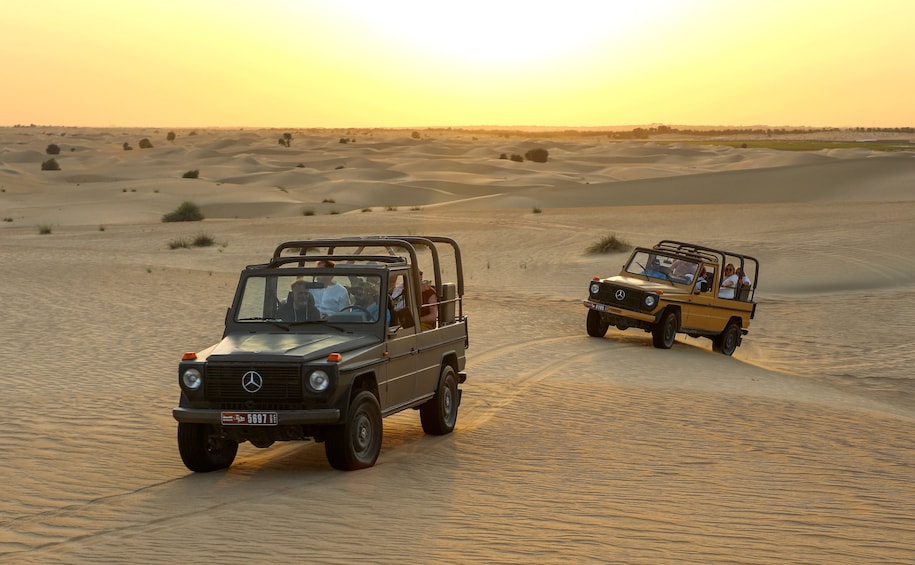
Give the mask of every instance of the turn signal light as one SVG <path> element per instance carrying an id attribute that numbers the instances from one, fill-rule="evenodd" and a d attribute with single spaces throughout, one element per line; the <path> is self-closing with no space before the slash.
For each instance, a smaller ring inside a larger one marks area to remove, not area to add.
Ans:
<path id="1" fill-rule="evenodd" d="M 342 354 L 338 353 L 330 353 L 327 358 L 327 361 L 332 362 L 338 362 L 342 361 Z"/>
<path id="2" fill-rule="evenodd" d="M 187 352 L 182 355 L 182 361 L 192 360 L 196 360 L 197 356 L 196 352 Z"/>

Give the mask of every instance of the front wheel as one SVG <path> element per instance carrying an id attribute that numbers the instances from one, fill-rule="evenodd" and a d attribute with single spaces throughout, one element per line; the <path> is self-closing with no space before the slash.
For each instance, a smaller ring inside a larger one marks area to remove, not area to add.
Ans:
<path id="1" fill-rule="evenodd" d="M 609 327 L 609 323 L 603 321 L 600 315 L 597 311 L 589 309 L 587 314 L 586 327 L 588 335 L 594 337 L 604 337 Z"/>
<path id="2" fill-rule="evenodd" d="M 238 445 L 236 441 L 220 437 L 216 434 L 214 427 L 206 424 L 185 423 L 179 422 L 177 436 L 179 451 L 183 462 L 188 469 L 195 472 L 208 472 L 230 467 L 237 453 Z"/>
<path id="3" fill-rule="evenodd" d="M 460 398 L 454 368 L 450 365 L 443 365 L 438 387 L 435 396 L 420 406 L 420 416 L 422 427 L 425 433 L 432 435 L 444 435 L 452 432 L 456 423 Z"/>
<path id="4" fill-rule="evenodd" d="M 382 418 L 378 401 L 370 391 L 361 391 L 351 401 L 346 419 L 343 425 L 335 426 L 325 438 L 325 452 L 329 463 L 334 469 L 350 471 L 370 467 L 374 465 L 380 453 L 383 433 Z"/>
<path id="5" fill-rule="evenodd" d="M 655 348 L 670 349 L 675 341 L 676 334 L 679 328 L 677 313 L 673 311 L 666 311 L 663 315 L 660 323 L 656 325 L 652 328 L 652 340 Z"/>
<path id="6" fill-rule="evenodd" d="M 713 351 L 721 353 L 730 356 L 735 352 L 741 341 L 741 335 L 740 328 L 735 322 L 731 321 L 727 325 L 722 333 L 713 338 Z"/>

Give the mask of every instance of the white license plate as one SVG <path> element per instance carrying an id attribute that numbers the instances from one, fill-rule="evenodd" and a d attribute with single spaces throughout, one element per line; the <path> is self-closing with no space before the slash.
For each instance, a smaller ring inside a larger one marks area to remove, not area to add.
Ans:
<path id="1" fill-rule="evenodd" d="M 276 412 L 221 412 L 221 421 L 223 426 L 276 426 L 278 423 L 278 417 Z"/>

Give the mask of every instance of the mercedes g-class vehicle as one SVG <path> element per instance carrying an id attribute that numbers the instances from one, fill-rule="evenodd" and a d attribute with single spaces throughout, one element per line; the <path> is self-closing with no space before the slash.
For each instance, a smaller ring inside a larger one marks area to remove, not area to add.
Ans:
<path id="1" fill-rule="evenodd" d="M 589 283 L 588 296 L 583 302 L 587 308 L 586 331 L 592 337 L 604 337 L 610 325 L 622 330 L 637 328 L 651 333 L 653 345 L 658 348 L 671 349 L 677 333 L 711 339 L 713 350 L 731 356 L 741 343 L 756 312 L 755 293 L 758 283 L 759 261 L 748 255 L 674 240 L 663 240 L 652 248 L 636 247 L 618 275 L 607 278 L 596 277 Z"/>
<path id="2" fill-rule="evenodd" d="M 280 244 L 266 263 L 248 266 L 242 271 L 233 302 L 228 308 L 222 340 L 205 350 L 183 354 L 178 369 L 180 400 L 172 415 L 178 421 L 177 442 L 181 458 L 189 470 L 202 473 L 230 467 L 236 456 L 239 443 L 247 442 L 264 449 L 277 441 L 308 440 L 323 442 L 328 463 L 338 470 L 353 470 L 374 466 L 381 449 L 384 417 L 409 409 L 416 409 L 424 432 L 435 435 L 449 434 L 455 428 L 462 392 L 458 385 L 465 382 L 465 350 L 469 347 L 467 318 L 463 312 L 464 283 L 460 248 L 452 238 L 439 236 L 366 236 L 346 238 L 288 241 Z"/>

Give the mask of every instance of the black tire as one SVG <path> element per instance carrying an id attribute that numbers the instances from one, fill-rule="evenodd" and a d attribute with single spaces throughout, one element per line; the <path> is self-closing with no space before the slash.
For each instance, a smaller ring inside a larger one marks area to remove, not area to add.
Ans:
<path id="1" fill-rule="evenodd" d="M 377 398 L 371 392 L 361 391 L 351 401 L 345 423 L 338 426 L 334 426 L 325 439 L 325 452 L 328 461 L 334 469 L 349 471 L 371 467 L 375 464 L 381 450 L 383 431 L 382 418 Z"/>
<path id="2" fill-rule="evenodd" d="M 735 322 L 730 321 L 726 326 L 722 333 L 713 338 L 713 351 L 721 353 L 730 356 L 735 352 L 741 341 L 741 333 L 740 328 Z"/>
<path id="3" fill-rule="evenodd" d="M 445 364 L 442 369 L 438 387 L 434 397 L 420 406 L 420 417 L 423 430 L 426 434 L 435 435 L 444 435 L 452 432 L 456 424 L 460 399 L 455 372 L 452 366 Z"/>
<path id="4" fill-rule="evenodd" d="M 586 325 L 588 335 L 594 337 L 604 337 L 609 327 L 609 323 L 603 321 L 599 313 L 589 309 L 588 311 Z"/>
<path id="5" fill-rule="evenodd" d="M 207 424 L 179 423 L 177 436 L 179 452 L 186 467 L 193 472 L 209 472 L 230 467 L 237 453 L 238 445 L 236 441 L 218 437 L 213 427 Z"/>
<path id="6" fill-rule="evenodd" d="M 679 323 L 677 314 L 673 311 L 667 311 L 662 315 L 661 322 L 652 328 L 652 341 L 655 348 L 670 349 L 675 341 L 676 334 L 679 328 Z"/>

